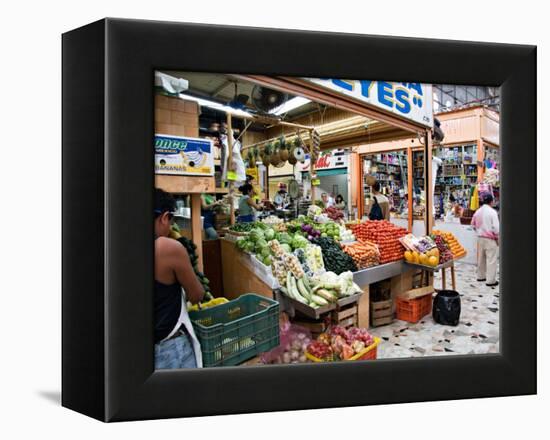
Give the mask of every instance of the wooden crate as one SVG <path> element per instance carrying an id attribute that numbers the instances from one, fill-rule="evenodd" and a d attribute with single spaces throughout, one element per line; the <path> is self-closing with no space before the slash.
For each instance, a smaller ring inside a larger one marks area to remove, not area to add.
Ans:
<path id="1" fill-rule="evenodd" d="M 361 295 L 359 295 L 356 302 L 342 306 L 338 306 L 336 303 L 336 308 L 320 314 L 318 318 L 310 318 L 300 315 L 296 315 L 292 322 L 298 325 L 308 328 L 314 338 L 320 334 L 328 330 L 331 325 L 338 325 L 347 328 L 358 326 L 359 312 L 358 314 L 359 308 L 358 301 Z"/>
<path id="2" fill-rule="evenodd" d="M 347 328 L 351 327 L 358 326 L 358 303 L 354 302 L 345 306 L 337 308 L 331 312 L 331 321 L 333 325 L 338 325 Z"/>
<path id="3" fill-rule="evenodd" d="M 371 326 L 375 327 L 389 324 L 393 322 L 393 299 L 388 299 L 390 300 L 373 302 L 370 303 L 371 313 Z"/>

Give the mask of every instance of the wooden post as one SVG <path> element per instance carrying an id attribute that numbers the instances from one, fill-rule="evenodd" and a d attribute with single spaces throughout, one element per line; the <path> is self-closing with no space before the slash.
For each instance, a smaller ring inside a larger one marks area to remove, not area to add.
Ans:
<path id="1" fill-rule="evenodd" d="M 229 113 L 226 114 L 227 120 L 227 140 L 228 148 L 227 163 L 226 167 L 227 171 L 231 170 L 233 161 L 232 159 L 233 153 L 233 140 L 232 119 L 232 115 Z M 229 189 L 230 213 L 230 224 L 233 225 L 235 224 L 234 194 L 234 182 L 232 179 L 229 183 Z"/>
<path id="2" fill-rule="evenodd" d="M 197 246 L 196 253 L 198 257 L 198 267 L 201 272 L 203 271 L 202 237 L 201 212 L 201 193 L 192 193 L 191 196 L 191 221 L 192 239 L 195 245 Z"/>
<path id="3" fill-rule="evenodd" d="M 426 210 L 425 214 L 426 218 L 426 234 L 431 234 L 433 227 L 434 215 L 432 211 L 432 207 L 434 202 L 433 197 L 433 191 L 431 182 L 432 178 L 432 143 L 431 132 L 428 128 L 425 132 L 424 161 L 425 177 L 425 188 Z"/>
<path id="4" fill-rule="evenodd" d="M 412 147 L 408 147 L 407 150 L 407 161 L 408 165 L 407 174 L 407 185 L 408 207 L 408 229 L 409 233 L 412 233 L 413 227 L 413 171 L 414 167 Z"/>

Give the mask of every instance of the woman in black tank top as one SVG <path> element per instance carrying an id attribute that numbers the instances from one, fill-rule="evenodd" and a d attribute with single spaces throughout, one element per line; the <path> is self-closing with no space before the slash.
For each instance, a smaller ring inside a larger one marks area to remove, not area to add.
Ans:
<path id="1" fill-rule="evenodd" d="M 155 335 L 155 343 L 159 342 L 168 336 L 174 328 L 178 321 L 180 315 L 182 304 L 182 295 L 181 286 L 177 282 L 170 285 L 163 284 L 155 280 L 154 303 Z"/>

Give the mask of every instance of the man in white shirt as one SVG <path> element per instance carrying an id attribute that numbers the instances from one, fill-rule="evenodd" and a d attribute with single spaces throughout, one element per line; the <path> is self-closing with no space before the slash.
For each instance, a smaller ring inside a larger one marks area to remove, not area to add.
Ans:
<path id="1" fill-rule="evenodd" d="M 499 235 L 499 220 L 497 212 L 492 206 L 493 198 L 489 193 L 483 196 L 483 204 L 475 213 L 470 224 L 475 228 L 478 237 L 477 274 L 478 281 L 486 281 L 486 285 L 491 287 L 499 285 L 496 278 L 498 251 Z"/>

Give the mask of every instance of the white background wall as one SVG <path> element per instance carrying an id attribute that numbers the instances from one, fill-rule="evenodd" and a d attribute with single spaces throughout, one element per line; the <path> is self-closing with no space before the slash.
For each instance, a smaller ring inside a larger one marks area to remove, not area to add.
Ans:
<path id="1" fill-rule="evenodd" d="M 548 78 L 550 74 L 547 50 L 550 42 L 545 2 L 529 0 L 514 3 L 464 0 L 457 2 L 395 0 L 389 8 L 386 2 L 351 1 L 338 3 L 311 1 L 265 3 L 245 0 L 196 2 L 168 1 L 19 1 L 2 2 L 0 85 L 2 89 L 0 183 L 2 213 L 0 220 L 2 263 L 0 267 L 1 293 L 0 345 L 1 349 L 0 401 L 2 405 L 1 438 L 12 439 L 54 438 L 61 439 L 116 439 L 127 438 L 153 440 L 173 438 L 197 439 L 290 438 L 400 437 L 408 440 L 432 438 L 441 440 L 491 438 L 544 438 L 547 427 L 549 379 L 548 319 L 540 319 L 550 306 L 547 293 L 548 280 L 544 276 L 550 237 L 544 225 L 548 217 L 548 204 L 542 202 L 549 183 L 539 171 L 539 228 L 546 233 L 539 234 L 539 297 L 539 396 L 423 403 L 275 413 L 103 425 L 59 406 L 60 379 L 61 205 L 61 137 L 61 33 L 106 16 L 330 31 L 516 43 L 538 44 L 539 86 L 539 125 L 541 132 L 550 118 Z M 538 163 L 541 168 L 550 162 L 549 148 L 539 149 Z M 24 148 L 26 159 L 24 172 L 18 167 L 16 159 Z M 437 68 L 437 60 L 418 60 L 430 68 Z M 20 134 L 32 135 L 35 141 L 22 143 Z"/>

